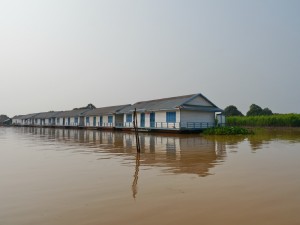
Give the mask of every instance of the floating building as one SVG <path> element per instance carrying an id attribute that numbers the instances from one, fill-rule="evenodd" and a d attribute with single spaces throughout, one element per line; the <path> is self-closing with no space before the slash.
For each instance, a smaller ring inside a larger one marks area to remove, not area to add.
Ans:
<path id="1" fill-rule="evenodd" d="M 40 113 L 36 113 L 13 117 L 12 120 L 13 125 L 30 126 L 60 127 L 69 128 L 109 129 L 133 130 L 134 111 L 137 111 L 137 125 L 140 130 L 147 131 L 163 131 L 188 132 L 199 131 L 216 125 L 216 115 L 219 114 L 217 118 L 222 118 L 222 120 L 218 119 L 217 121 L 225 122 L 224 117 L 219 117 L 223 110 L 219 108 L 202 94 L 193 94 L 181 96 L 144 101 L 138 102 L 132 105 L 130 104 L 97 108 L 90 104 L 86 107 L 65 111 L 55 111 Z"/>

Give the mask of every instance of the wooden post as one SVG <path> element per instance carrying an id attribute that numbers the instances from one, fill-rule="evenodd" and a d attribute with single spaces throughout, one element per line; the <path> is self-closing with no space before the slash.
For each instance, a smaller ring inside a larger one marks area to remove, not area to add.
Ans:
<path id="1" fill-rule="evenodd" d="M 134 114 L 133 123 L 136 139 L 136 144 L 137 152 L 140 153 L 140 144 L 138 131 L 137 120 L 137 114 L 136 109 L 135 107 Z"/>

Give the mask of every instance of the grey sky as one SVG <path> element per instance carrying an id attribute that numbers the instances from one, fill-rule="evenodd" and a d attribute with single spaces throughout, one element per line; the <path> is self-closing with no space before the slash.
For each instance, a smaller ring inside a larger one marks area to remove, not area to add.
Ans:
<path id="1" fill-rule="evenodd" d="M 92 103 L 98 107 L 121 104 L 134 103 L 138 101 L 196 93 L 202 93 L 221 108 L 234 104 L 245 114 L 250 104 L 254 103 L 280 113 L 300 112 L 299 96 L 300 92 L 300 1 L 284 0 L 233 1 L 151 0 L 147 1 L 137 0 L 103 1 L 79 0 L 19 0 L 0 0 L 0 114 L 14 115 L 53 110 L 65 110 L 83 106 Z"/>

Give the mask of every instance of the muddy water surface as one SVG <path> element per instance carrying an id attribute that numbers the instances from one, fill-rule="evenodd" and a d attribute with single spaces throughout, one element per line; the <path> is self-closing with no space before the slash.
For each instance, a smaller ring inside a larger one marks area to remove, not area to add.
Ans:
<path id="1" fill-rule="evenodd" d="M 129 133 L 102 131 L 68 130 L 44 128 L 0 128 L 0 224 L 7 225 L 102 225 L 185 224 L 252 224 L 265 225 L 300 224 L 300 134 L 295 131 L 278 131 L 247 137 L 205 137 L 197 135 L 141 134 L 142 153 L 136 155 L 134 135 Z"/>

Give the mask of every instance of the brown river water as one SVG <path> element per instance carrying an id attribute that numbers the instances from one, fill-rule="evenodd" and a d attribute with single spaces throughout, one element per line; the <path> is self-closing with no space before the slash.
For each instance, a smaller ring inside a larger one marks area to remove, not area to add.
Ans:
<path id="1" fill-rule="evenodd" d="M 0 129 L 0 225 L 151 225 L 180 224 L 265 225 L 300 225 L 300 131 L 274 131 L 249 136 L 237 136 L 207 137 L 197 134 L 140 134 L 141 152 L 137 156 L 134 133 L 85 130 L 69 130 L 45 128 L 1 128 Z"/>

